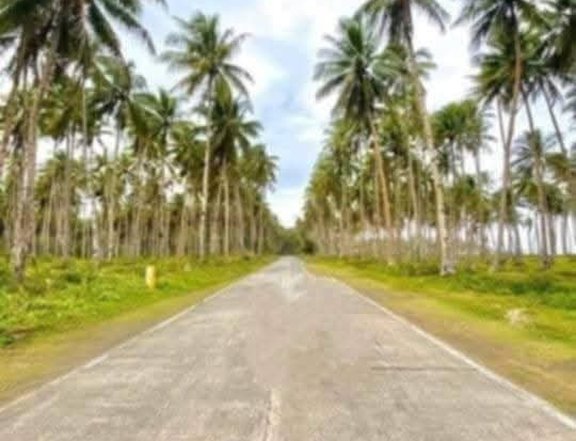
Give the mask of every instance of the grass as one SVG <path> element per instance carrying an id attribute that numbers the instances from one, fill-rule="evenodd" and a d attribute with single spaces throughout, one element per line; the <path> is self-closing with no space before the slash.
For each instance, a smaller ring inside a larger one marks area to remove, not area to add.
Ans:
<path id="1" fill-rule="evenodd" d="M 217 289 L 271 262 L 269 258 L 238 258 L 200 263 L 184 259 L 171 258 L 154 261 L 117 261 L 96 266 L 88 261 L 71 260 L 67 262 L 52 260 L 38 260 L 30 266 L 25 283 L 21 287 L 11 281 L 6 266 L 0 266 L 0 401 L 6 400 L 66 370 L 139 332 L 155 323 L 203 300 Z M 155 264 L 158 272 L 158 284 L 155 290 L 147 289 L 144 280 L 144 271 L 147 264 Z"/>
<path id="2" fill-rule="evenodd" d="M 392 267 L 371 260 L 347 260 L 311 258 L 309 264 L 313 270 L 343 279 L 379 303 L 399 313 L 517 383 L 543 396 L 572 415 L 576 415 L 576 260 L 570 258 L 560 259 L 551 271 L 539 271 L 537 261 L 528 259 L 522 267 L 511 264 L 498 273 L 491 273 L 479 264 L 475 270 L 465 270 L 452 277 L 441 277 L 435 274 L 434 266 L 420 265 L 404 265 Z M 514 310 L 521 310 L 526 322 L 522 324 L 512 323 L 507 316 Z"/>

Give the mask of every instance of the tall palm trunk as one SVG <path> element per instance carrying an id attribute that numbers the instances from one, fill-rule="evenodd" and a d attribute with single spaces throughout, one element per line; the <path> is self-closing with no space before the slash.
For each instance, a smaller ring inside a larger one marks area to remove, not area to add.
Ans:
<path id="1" fill-rule="evenodd" d="M 408 48 L 408 69 L 414 85 L 415 99 L 416 108 L 423 126 L 423 131 L 424 143 L 427 150 L 432 157 L 430 165 L 436 202 L 436 212 L 438 235 L 438 239 L 440 250 L 440 275 L 448 275 L 455 272 L 454 264 L 451 258 L 448 245 L 449 237 L 445 209 L 444 190 L 434 143 L 431 121 L 426 106 L 424 88 L 420 80 L 417 70 L 414 51 L 411 43 Z"/>
<path id="2" fill-rule="evenodd" d="M 515 131 L 516 118 L 519 102 L 521 84 L 521 80 L 523 72 L 522 63 L 522 52 L 519 32 L 516 28 L 514 34 L 515 56 L 515 61 L 513 85 L 513 91 L 511 104 L 508 131 L 504 144 L 504 159 L 502 181 L 502 193 L 500 199 L 499 217 L 497 239 L 493 265 L 493 269 L 497 270 L 501 267 L 505 224 L 507 219 L 508 199 L 510 187 L 511 169 L 511 149 Z"/>
<path id="3" fill-rule="evenodd" d="M 349 211 L 348 190 L 349 186 L 347 180 L 348 179 L 341 179 L 341 202 L 340 200 L 341 208 L 341 223 L 340 227 L 341 231 L 341 243 L 342 255 L 344 256 L 349 254 Z"/>
<path id="4" fill-rule="evenodd" d="M 551 246 L 552 239 L 549 235 L 549 225 L 550 221 L 544 188 L 542 160 L 542 153 L 534 140 L 532 140 L 531 145 L 534 164 L 534 175 L 536 183 L 538 196 L 538 209 L 540 213 L 541 245 L 541 259 L 543 268 L 548 268 L 550 264 L 549 246 Z M 535 133 L 535 126 L 532 112 L 528 96 L 521 87 L 521 92 L 526 110 L 529 124 L 530 133 L 533 137 Z"/>
<path id="5" fill-rule="evenodd" d="M 227 162 L 225 162 L 223 166 L 223 171 L 224 201 L 224 231 L 223 248 L 224 256 L 229 258 L 230 252 L 230 191 Z"/>
<path id="6" fill-rule="evenodd" d="M 14 235 L 10 258 L 11 268 L 17 280 L 21 281 L 23 279 L 34 232 L 35 217 L 34 208 L 34 186 L 36 174 L 36 167 L 38 132 L 38 121 L 41 102 L 47 92 L 52 79 L 55 66 L 55 46 L 49 51 L 41 73 L 32 94 L 26 124 L 22 171 L 20 175 L 19 196 L 16 201 L 14 224 Z"/>
<path id="7" fill-rule="evenodd" d="M 265 244 L 264 242 L 265 240 L 263 216 L 264 216 L 264 210 L 262 205 L 259 206 L 258 225 L 258 243 L 257 254 L 261 256 L 263 253 L 265 248 Z"/>
<path id="8" fill-rule="evenodd" d="M 188 240 L 188 211 L 186 199 L 185 195 L 183 202 L 180 214 L 179 225 L 179 231 L 178 238 L 176 244 L 175 250 L 178 257 L 183 257 L 186 253 L 187 244 Z"/>
<path id="9" fill-rule="evenodd" d="M 556 137 L 557 137 L 562 154 L 567 157 L 568 151 L 559 123 L 554 111 L 552 102 L 550 97 L 545 87 L 541 87 L 542 92 L 546 103 L 549 114 L 555 130 Z"/>
<path id="10" fill-rule="evenodd" d="M 374 173 L 373 177 L 374 199 L 373 220 L 373 224 L 376 235 L 376 240 L 374 240 L 376 245 L 374 249 L 375 255 L 376 256 L 380 255 L 381 249 L 381 239 L 382 217 L 382 205 L 381 201 L 382 197 L 380 190 L 378 168 L 376 159 L 374 162 Z M 372 152 L 376 151 L 374 148 Z"/>
<path id="11" fill-rule="evenodd" d="M 209 196 L 210 164 L 211 158 L 211 142 L 207 140 L 205 149 L 202 185 L 202 194 L 200 212 L 199 239 L 199 256 L 201 260 L 206 259 L 207 245 L 208 210 Z"/>
<path id="12" fill-rule="evenodd" d="M 120 147 L 122 136 L 122 132 L 119 121 L 116 122 L 116 133 L 113 158 L 110 161 L 112 164 L 110 181 L 108 187 L 108 196 L 107 241 L 107 259 L 110 260 L 114 257 L 114 247 L 116 235 L 115 222 L 116 224 L 116 206 L 117 202 L 115 199 L 115 195 L 117 183 L 117 173 L 115 160 L 116 162 L 119 158 Z"/>
<path id="13" fill-rule="evenodd" d="M 407 157 L 407 166 L 408 186 L 410 201 L 412 208 L 415 231 L 415 235 L 412 239 L 416 242 L 414 247 L 416 260 L 420 260 L 421 256 L 421 243 L 422 239 L 421 234 L 421 227 L 420 229 L 421 221 L 420 208 L 417 194 L 415 177 L 414 174 L 414 163 L 413 158 L 408 146 L 405 145 Z"/>
<path id="14" fill-rule="evenodd" d="M 141 230 L 142 216 L 145 194 L 145 174 L 143 170 L 143 153 L 140 151 L 137 156 L 136 173 L 137 187 L 135 197 L 134 218 L 132 222 L 131 247 L 131 257 L 140 257 L 142 247 L 143 239 L 140 234 Z"/>
<path id="15" fill-rule="evenodd" d="M 382 208 L 384 220 L 384 225 L 388 239 L 385 248 L 385 254 L 388 264 L 393 263 L 393 255 L 391 247 L 395 243 L 396 239 L 392 219 L 390 197 L 388 183 L 388 179 L 384 163 L 380 149 L 380 144 L 378 140 L 378 131 L 372 117 L 371 119 L 371 129 L 372 147 L 377 175 L 380 192 L 382 199 Z"/>
<path id="16" fill-rule="evenodd" d="M 210 190 L 209 186 L 210 182 L 211 155 L 212 145 L 212 128 L 210 119 L 212 115 L 212 111 L 214 87 L 214 78 L 210 78 L 208 81 L 207 96 L 208 104 L 208 113 L 206 145 L 204 155 L 204 163 L 202 179 L 202 194 L 200 210 L 199 241 L 199 257 L 202 261 L 206 258 L 208 247 L 208 214 L 209 194 Z"/>
<path id="17" fill-rule="evenodd" d="M 245 225 L 244 212 L 242 204 L 242 199 L 240 190 L 240 186 L 234 186 L 234 192 L 236 204 L 237 224 L 237 247 L 239 252 L 243 254 L 245 251 Z"/>
<path id="18" fill-rule="evenodd" d="M 72 186 L 72 168 L 73 162 L 74 140 L 73 132 L 72 130 L 67 133 L 65 142 L 66 146 L 66 152 L 64 176 L 64 200 L 62 218 L 62 227 L 60 233 L 60 251 L 63 258 L 66 259 L 70 257 L 71 225 L 71 217 L 73 193 Z"/>
<path id="19" fill-rule="evenodd" d="M 541 87 L 542 92 L 544 97 L 551 120 L 552 121 L 562 154 L 564 158 L 568 158 L 569 154 L 559 123 L 554 110 L 552 101 L 545 87 Z M 562 249 L 564 254 L 569 254 L 569 247 L 568 243 L 569 235 L 567 225 L 568 227 L 568 221 L 569 213 L 566 209 L 562 216 L 562 229 L 563 229 L 561 241 L 562 241 Z M 576 194 L 573 190 L 574 184 L 570 185 L 569 181 L 568 196 L 571 199 L 576 198 Z M 575 181 L 574 176 L 569 176 L 569 180 Z"/>
<path id="20" fill-rule="evenodd" d="M 257 233 L 257 207 L 255 204 L 251 206 L 250 211 L 249 219 L 250 225 L 249 229 L 250 233 L 250 248 L 251 252 L 255 255 L 257 254 L 257 246 L 258 242 Z"/>
<path id="21" fill-rule="evenodd" d="M 83 82 L 82 87 L 81 99 L 82 111 L 83 154 L 84 165 L 86 169 L 87 189 L 87 198 L 89 198 L 90 214 L 90 220 L 92 235 L 92 258 L 96 261 L 101 260 L 100 231 L 98 221 L 98 210 L 96 194 L 95 193 L 93 177 L 90 168 L 93 157 L 93 150 L 90 144 L 88 129 L 88 114 L 85 82 Z"/>
<path id="22" fill-rule="evenodd" d="M 211 211 L 211 224 L 209 234 L 209 250 L 210 254 L 216 254 L 222 251 L 221 221 L 222 221 L 221 212 L 223 189 L 223 180 L 218 178 L 218 183 L 215 201 L 213 203 Z"/>
<path id="23" fill-rule="evenodd" d="M 477 191 L 483 196 L 482 173 L 480 153 L 480 148 L 474 148 L 474 163 L 476 176 L 477 186 Z M 477 213 L 478 218 L 477 225 L 479 237 L 480 247 L 480 252 L 482 257 L 486 257 L 485 256 L 487 249 L 486 231 L 485 225 L 481 218 L 482 212 Z M 478 205 L 478 211 L 482 209 L 481 203 Z"/>

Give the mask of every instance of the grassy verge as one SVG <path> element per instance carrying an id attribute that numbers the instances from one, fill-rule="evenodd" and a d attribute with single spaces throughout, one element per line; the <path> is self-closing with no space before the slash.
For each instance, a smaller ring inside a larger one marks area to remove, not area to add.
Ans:
<path id="1" fill-rule="evenodd" d="M 219 288 L 265 265 L 271 260 L 254 258 L 199 263 L 182 259 L 167 259 L 154 262 L 138 261 L 117 261 L 96 266 L 86 261 L 72 261 L 66 262 L 41 260 L 31 265 L 26 283 L 21 288 L 11 282 L 4 267 L 0 268 L 0 401 L 4 401 L 66 370 L 185 308 L 200 302 Z M 144 281 L 144 269 L 148 263 L 154 263 L 158 271 L 158 287 L 152 291 L 146 288 Z"/>
<path id="2" fill-rule="evenodd" d="M 544 273 L 538 270 L 536 262 L 530 261 L 523 267 L 509 267 L 499 274 L 490 274 L 487 270 L 466 271 L 449 278 L 443 278 L 422 267 L 401 267 L 389 268 L 379 262 L 314 258 L 308 262 L 313 271 L 342 279 L 374 300 L 405 317 L 513 381 L 544 397 L 572 415 L 576 415 L 576 260 L 566 259 L 558 262 L 554 269 Z"/>

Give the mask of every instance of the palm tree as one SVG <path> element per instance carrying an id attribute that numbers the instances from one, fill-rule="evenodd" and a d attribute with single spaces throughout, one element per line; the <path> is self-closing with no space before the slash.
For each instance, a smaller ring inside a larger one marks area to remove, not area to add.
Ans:
<path id="1" fill-rule="evenodd" d="M 247 213 L 247 220 L 249 225 L 248 234 L 249 238 L 248 242 L 252 251 L 256 254 L 261 254 L 264 246 L 264 235 L 265 205 L 261 202 L 265 199 L 267 190 L 271 189 L 276 182 L 276 178 L 278 166 L 278 158 L 267 153 L 266 148 L 263 144 L 255 144 L 242 154 L 238 165 L 238 169 L 240 173 L 242 185 L 239 186 L 239 192 L 244 190 L 243 198 L 246 204 L 244 211 Z"/>
<path id="2" fill-rule="evenodd" d="M 553 178 L 553 182 L 556 188 L 560 189 L 564 189 L 565 198 L 564 209 L 562 216 L 562 225 L 563 229 L 561 236 L 562 249 L 564 254 L 568 254 L 570 250 L 569 244 L 570 240 L 570 236 L 568 231 L 569 217 L 576 215 L 576 155 L 570 157 L 558 152 L 551 152 L 546 155 L 546 164 Z M 574 231 L 572 237 L 576 237 L 576 231 Z M 574 152 L 576 153 L 576 146 Z"/>
<path id="3" fill-rule="evenodd" d="M 515 146 L 515 160 L 512 165 L 519 169 L 521 174 L 533 179 L 537 193 L 537 205 L 540 216 L 540 229 L 541 259 L 543 268 L 548 268 L 552 262 L 550 251 L 552 247 L 552 235 L 549 234 L 552 228 L 546 197 L 544 175 L 544 166 L 546 151 L 551 145 L 550 140 L 545 140 L 540 131 L 529 131 L 522 136 L 517 142 Z"/>
<path id="4" fill-rule="evenodd" d="M 451 103 L 438 110 L 433 116 L 433 124 L 436 143 L 441 160 L 441 169 L 451 178 L 452 196 L 459 196 L 463 194 L 479 192 L 477 197 L 481 197 L 484 181 L 484 176 L 481 169 L 480 156 L 482 150 L 486 148 L 487 141 L 491 139 L 487 134 L 487 127 L 485 116 L 474 100 L 466 100 Z M 453 234 L 465 227 L 456 225 L 457 218 L 464 222 L 472 213 L 466 209 L 470 204 L 464 204 L 453 198 L 449 206 L 449 212 L 452 223 L 451 227 Z M 466 159 L 468 152 L 473 155 L 475 170 L 475 177 L 471 179 L 467 174 Z M 476 204 L 476 208 L 483 210 L 482 204 Z M 480 231 L 482 238 L 485 232 Z M 466 201 L 465 197 L 460 199 Z M 480 217 L 477 212 L 476 217 Z M 481 226 L 477 227 L 482 230 Z"/>
<path id="5" fill-rule="evenodd" d="M 504 163 L 502 181 L 502 187 L 496 249 L 494 265 L 495 270 L 500 266 L 504 235 L 504 226 L 506 221 L 507 203 L 506 199 L 510 185 L 510 177 L 511 149 L 515 131 L 516 115 L 518 111 L 521 89 L 525 54 L 522 49 L 522 23 L 542 23 L 542 18 L 537 7 L 531 0 L 486 0 L 480 1 L 466 0 L 456 23 L 472 22 L 472 44 L 476 49 L 485 41 L 500 41 L 504 48 L 511 46 L 514 66 L 510 96 L 510 115 L 508 128 L 504 141 Z"/>
<path id="6" fill-rule="evenodd" d="M 362 19 L 341 19 L 336 37 L 328 36 L 326 40 L 329 46 L 319 52 L 320 61 L 316 67 L 314 79 L 323 82 L 316 95 L 321 99 L 333 94 L 338 96 L 333 110 L 334 116 L 346 119 L 360 126 L 368 135 L 374 159 L 375 175 L 380 187 L 379 195 L 382 199 L 382 210 L 384 217 L 384 226 L 390 239 L 394 239 L 388 181 L 379 143 L 379 133 L 376 122 L 377 104 L 383 100 L 385 91 L 384 84 L 379 74 L 379 65 L 383 61 L 376 33 Z M 381 211 L 377 208 L 376 213 L 378 226 Z M 387 259 L 391 262 L 391 255 L 388 251 Z"/>
<path id="7" fill-rule="evenodd" d="M 137 107 L 134 97 L 134 93 L 141 93 L 146 87 L 145 79 L 141 76 L 136 74 L 134 64 L 125 62 L 118 57 L 101 55 L 97 58 L 93 66 L 91 79 L 94 84 L 94 95 L 92 104 L 101 115 L 109 117 L 114 128 L 115 136 L 114 148 L 111 157 L 114 162 L 120 157 L 120 149 L 123 139 L 124 132 Z M 119 167 L 111 167 L 111 175 L 105 190 L 108 196 L 107 227 L 107 258 L 111 259 L 115 254 L 118 230 L 118 226 L 116 222 L 117 202 L 114 197 L 117 187 Z"/>
<path id="8" fill-rule="evenodd" d="M 367 0 L 360 9 L 359 14 L 363 15 L 373 24 L 379 27 L 381 33 L 386 34 L 389 42 L 406 48 L 408 72 L 413 84 L 414 92 L 415 108 L 422 125 L 423 138 L 424 144 L 432 159 L 430 164 L 434 185 L 436 200 L 436 210 L 438 234 L 440 249 L 440 273 L 444 275 L 454 273 L 454 266 L 448 248 L 448 233 L 445 215 L 444 193 L 441 182 L 441 178 L 435 153 L 432 127 L 426 104 L 425 91 L 421 81 L 416 61 L 416 52 L 413 45 L 414 30 L 413 11 L 418 10 L 425 14 L 440 30 L 444 30 L 445 24 L 449 16 L 436 0 Z"/>
<path id="9" fill-rule="evenodd" d="M 167 61 L 171 69 L 185 74 L 177 83 L 177 87 L 191 96 L 200 95 L 207 106 L 212 106 L 215 99 L 215 85 L 217 81 L 224 81 L 233 89 L 247 95 L 245 81 L 252 81 L 250 76 L 244 69 L 232 63 L 246 37 L 244 34 L 237 35 L 230 29 L 222 30 L 218 16 L 207 16 L 201 13 L 197 13 L 188 20 L 176 19 L 179 31 L 169 35 L 166 42 L 171 49 L 164 53 L 162 58 Z M 199 231 L 199 253 L 201 258 L 205 258 L 207 250 L 208 214 L 210 171 L 212 150 L 211 141 L 212 135 L 210 130 L 207 136 L 204 161 L 201 208 Z"/>
<path id="10" fill-rule="evenodd" d="M 203 167 L 203 159 L 205 148 L 200 138 L 201 128 L 189 122 L 181 122 L 174 127 L 173 136 L 173 147 L 174 163 L 177 175 L 183 182 L 184 194 L 180 216 L 180 232 L 177 244 L 177 255 L 182 256 L 186 254 L 187 250 L 194 248 L 191 244 L 192 240 L 189 230 L 190 224 L 195 218 L 197 201 L 197 194 L 202 184 L 201 180 Z M 198 246 L 194 247 L 198 251 Z"/>
<path id="11" fill-rule="evenodd" d="M 150 37 L 138 22 L 137 18 L 141 11 L 142 2 L 138 0 L 125 1 L 119 0 L 87 0 L 73 7 L 62 1 L 31 2 L 27 0 L 15 0 L 0 11 L 0 35 L 11 39 L 15 48 L 11 64 L 11 73 L 14 91 L 22 87 L 30 89 L 32 93 L 27 104 L 27 126 L 24 144 L 23 165 L 20 180 L 18 202 L 15 212 L 14 237 L 11 249 L 11 267 L 18 279 L 22 279 L 30 246 L 32 227 L 33 195 L 36 167 L 39 110 L 54 77 L 64 71 L 65 66 L 71 62 L 78 62 L 85 53 L 85 48 L 92 47 L 95 43 L 120 56 L 121 50 L 119 40 L 115 32 L 113 22 L 120 24 L 134 34 L 139 36 L 151 47 Z M 5 137 L 1 154 L 4 155 L 9 139 Z M 22 79 L 30 73 L 31 83 L 23 83 Z"/>
<path id="12" fill-rule="evenodd" d="M 256 137 L 261 128 L 260 124 L 256 121 L 247 119 L 248 114 L 251 110 L 249 103 L 243 99 L 234 98 L 231 90 L 226 82 L 219 80 L 215 86 L 215 98 L 213 104 L 206 110 L 211 113 L 204 118 L 209 122 L 210 127 L 211 145 L 213 153 L 213 161 L 216 167 L 221 173 L 224 196 L 224 237 L 223 246 L 224 254 L 227 258 L 230 253 L 230 211 L 231 207 L 230 196 L 230 175 L 234 172 L 238 162 L 238 156 L 242 151 L 246 152 L 252 144 L 252 140 Z"/>

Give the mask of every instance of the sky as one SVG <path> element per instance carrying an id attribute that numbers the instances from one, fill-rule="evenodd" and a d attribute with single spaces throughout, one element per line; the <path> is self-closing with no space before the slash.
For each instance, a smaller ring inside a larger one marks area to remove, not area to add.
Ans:
<path id="1" fill-rule="evenodd" d="M 279 174 L 275 191 L 269 195 L 270 205 L 284 226 L 291 227 L 300 214 L 305 190 L 311 171 L 322 146 L 325 129 L 330 118 L 331 102 L 317 102 L 315 95 L 317 87 L 312 78 L 318 50 L 324 46 L 324 36 L 334 32 L 339 18 L 351 15 L 359 6 L 360 0 L 167 0 L 168 7 L 146 6 L 142 22 L 152 35 L 159 53 L 163 50 L 166 35 L 175 29 L 173 16 L 188 18 L 196 11 L 219 15 L 224 26 L 250 35 L 236 61 L 254 76 L 254 84 L 250 86 L 256 116 L 263 124 L 262 140 L 267 144 L 270 153 L 279 158 Z M 449 102 L 465 97 L 470 89 L 470 76 L 473 72 L 470 62 L 469 31 L 466 27 L 452 28 L 445 34 L 440 33 L 424 18 L 416 17 L 415 47 L 425 47 L 430 50 L 438 67 L 431 76 L 427 84 L 429 109 L 434 110 Z M 151 87 L 171 88 L 177 77 L 151 56 L 141 44 L 128 38 L 126 56 L 135 62 Z M 484 158 L 488 169 L 497 172 L 499 162 L 492 156 Z M 445 8 L 455 16 L 458 2 L 441 1 Z"/>

